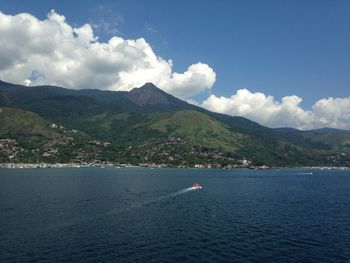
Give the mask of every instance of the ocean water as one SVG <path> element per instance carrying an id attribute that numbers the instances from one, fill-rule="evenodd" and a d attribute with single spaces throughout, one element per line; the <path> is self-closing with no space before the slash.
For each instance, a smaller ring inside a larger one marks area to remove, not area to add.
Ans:
<path id="1" fill-rule="evenodd" d="M 328 170 L 276 169 L 261 171 L 239 169 L 233 170 L 179 169 L 93 168 L 67 169 L 0 169 L 0 262 L 284 262 L 350 262 L 350 171 Z M 198 181 L 204 189 L 193 190 L 188 187 Z"/>

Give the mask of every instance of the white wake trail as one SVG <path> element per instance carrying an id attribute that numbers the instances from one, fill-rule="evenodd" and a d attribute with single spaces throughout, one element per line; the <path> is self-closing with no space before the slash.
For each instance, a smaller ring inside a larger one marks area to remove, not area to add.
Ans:
<path id="1" fill-rule="evenodd" d="M 170 198 L 175 197 L 179 195 L 187 193 L 191 191 L 196 190 L 195 188 L 191 187 L 183 189 L 182 189 L 170 194 L 156 198 L 154 199 L 143 203 L 142 205 L 147 205 L 151 203 L 157 202 L 162 200 Z"/>
<path id="2" fill-rule="evenodd" d="M 136 203 L 135 203 L 124 210 L 125 211 L 127 211 L 133 209 L 138 208 L 158 202 L 171 198 L 187 193 L 192 191 L 199 190 L 193 187 L 189 187 L 189 188 L 182 189 L 177 191 L 170 194 L 155 198 L 147 201 L 143 201 Z M 108 215 L 113 214 L 121 211 L 118 209 L 113 209 L 104 215 Z"/>
<path id="3" fill-rule="evenodd" d="M 42 229 L 38 229 L 38 233 L 39 233 L 44 230 L 44 231 L 63 228 L 70 227 L 73 225 L 78 224 L 85 221 L 93 220 L 118 213 L 120 213 L 121 211 L 120 209 L 113 209 L 109 211 L 109 212 L 97 215 L 96 215 L 81 217 L 78 219 L 60 223 L 60 224 L 55 223 L 55 225 L 49 226 Z M 182 189 L 170 194 L 163 196 L 144 202 L 138 203 L 140 204 L 133 205 L 122 211 L 122 212 L 127 212 L 128 210 L 141 207 L 147 205 L 161 201 L 167 199 L 175 197 L 179 195 L 187 193 L 199 189 L 197 189 L 193 187 L 189 187 L 189 188 Z"/>

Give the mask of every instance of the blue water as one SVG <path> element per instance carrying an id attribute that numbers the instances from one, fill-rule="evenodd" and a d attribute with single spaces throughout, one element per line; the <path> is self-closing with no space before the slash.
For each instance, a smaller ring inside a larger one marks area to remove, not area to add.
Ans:
<path id="1" fill-rule="evenodd" d="M 248 170 L 144 169 L 81 168 L 77 169 L 46 169 L 0 170 L 0 262 L 284 262 L 350 262 L 350 171 L 332 171 L 288 169 L 260 171 Z M 199 190 L 187 189 L 195 182 L 199 182 L 204 188 Z"/>

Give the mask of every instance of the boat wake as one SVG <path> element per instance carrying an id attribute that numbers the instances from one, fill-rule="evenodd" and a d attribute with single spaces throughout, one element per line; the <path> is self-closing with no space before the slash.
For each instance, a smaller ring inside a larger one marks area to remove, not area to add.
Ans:
<path id="1" fill-rule="evenodd" d="M 93 220 L 107 216 L 114 215 L 121 212 L 122 211 L 118 208 L 119 209 L 112 209 L 106 213 L 99 214 L 91 216 L 82 216 L 76 219 L 54 224 L 44 228 L 38 229 L 37 230 L 38 233 L 49 230 L 51 231 L 59 229 L 64 228 L 70 227 L 77 224 L 81 224 L 83 222 Z M 139 208 L 145 206 L 168 199 L 197 190 L 202 188 L 191 187 L 189 187 L 177 191 L 170 194 L 166 195 L 136 204 L 130 206 L 126 209 L 122 212 L 126 212 L 136 208 Z"/>
<path id="2" fill-rule="evenodd" d="M 167 199 L 173 198 L 180 195 L 185 194 L 199 189 L 201 188 L 192 187 L 188 187 L 169 194 L 151 199 L 147 201 L 142 201 L 131 205 L 123 211 L 133 210 L 131 209 L 141 208 L 141 207 L 150 205 L 154 203 L 160 202 Z M 113 214 L 117 211 L 120 212 L 119 208 L 118 210 L 113 209 L 104 215 L 108 215 Z"/>
<path id="3" fill-rule="evenodd" d="M 187 193 L 191 191 L 197 190 L 197 189 L 193 187 L 189 187 L 189 188 L 182 189 L 170 194 L 153 199 L 143 203 L 142 204 L 141 206 L 146 205 L 157 202 L 167 199 L 171 198 Z"/>

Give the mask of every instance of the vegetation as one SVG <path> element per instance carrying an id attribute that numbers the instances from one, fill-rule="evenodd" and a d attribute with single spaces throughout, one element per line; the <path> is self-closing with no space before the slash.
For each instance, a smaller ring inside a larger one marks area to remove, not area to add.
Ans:
<path id="1" fill-rule="evenodd" d="M 90 137 L 76 130 L 68 130 L 63 127 L 56 124 L 51 124 L 36 114 L 18 109 L 10 108 L 0 108 L 0 162 L 29 162 L 33 163 L 40 162 L 46 162 L 50 163 L 57 162 L 86 162 L 96 160 L 107 160 L 106 155 L 111 150 L 108 144 L 91 139 Z"/>
<path id="2" fill-rule="evenodd" d="M 135 89 L 131 92 L 116 92 L 93 90 L 69 90 L 57 87 L 26 87 L 0 82 L 0 162 L 89 162 L 98 163 L 105 162 L 139 164 L 146 165 L 193 166 L 202 164 L 208 166 L 228 166 L 241 165 L 246 158 L 253 164 L 276 166 L 325 165 L 350 166 L 350 132 L 331 129 L 323 129 L 312 131 L 300 131 L 293 129 L 271 129 L 240 117 L 233 117 L 208 111 L 180 100 L 160 90 L 150 83 L 139 89 Z"/>

